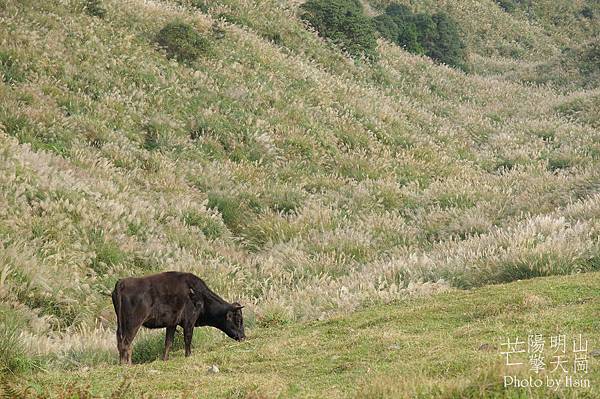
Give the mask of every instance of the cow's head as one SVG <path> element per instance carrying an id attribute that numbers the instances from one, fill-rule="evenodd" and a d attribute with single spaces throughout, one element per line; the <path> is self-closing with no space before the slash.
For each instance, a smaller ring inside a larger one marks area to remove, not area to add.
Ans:
<path id="1" fill-rule="evenodd" d="M 238 341 L 245 339 L 242 310 L 243 306 L 236 302 L 228 306 L 225 313 L 223 323 L 221 330 L 226 333 L 229 337 L 234 339 Z"/>

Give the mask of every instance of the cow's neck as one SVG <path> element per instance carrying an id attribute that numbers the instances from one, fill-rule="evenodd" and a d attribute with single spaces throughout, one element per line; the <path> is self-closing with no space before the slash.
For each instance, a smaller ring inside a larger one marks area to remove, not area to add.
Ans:
<path id="1" fill-rule="evenodd" d="M 215 327 L 219 327 L 222 321 L 224 315 L 229 309 L 231 305 L 216 294 L 211 291 L 207 291 L 204 296 L 204 313 L 200 317 L 200 321 L 202 325 L 212 326 Z"/>

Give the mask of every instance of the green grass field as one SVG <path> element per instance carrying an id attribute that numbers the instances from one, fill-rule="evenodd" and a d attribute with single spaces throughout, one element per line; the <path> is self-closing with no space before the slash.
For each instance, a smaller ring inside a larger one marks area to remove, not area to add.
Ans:
<path id="1" fill-rule="evenodd" d="M 68 384 L 85 385 L 77 370 L 85 369 L 93 394 L 113 392 L 126 375 L 132 374 L 130 395 L 216 390 L 222 397 L 284 396 L 463 397 L 523 395 L 528 392 L 501 390 L 499 351 L 478 352 L 480 343 L 494 345 L 510 331 L 524 335 L 536 326 L 546 335 L 560 331 L 587 334 L 596 346 L 594 287 L 600 267 L 600 3 L 592 0 L 471 0 L 398 1 L 417 13 L 444 13 L 454 20 L 466 50 L 463 69 L 445 67 L 378 37 L 374 60 L 353 59 L 305 25 L 299 15 L 300 2 L 283 0 L 20 0 L 0 0 L 0 369 L 10 389 L 14 381 L 70 398 Z M 145 332 L 138 337 L 136 367 L 123 371 L 116 364 L 115 315 L 108 295 L 119 278 L 168 270 L 193 271 L 226 300 L 243 302 L 250 341 L 233 345 L 214 331 L 197 331 L 195 358 L 153 364 L 163 342 L 160 336 Z M 382 14 L 390 0 L 360 1 L 367 16 Z M 562 390 L 558 397 L 585 395 L 586 390 Z M 213 361 L 223 370 L 215 376 L 204 372 Z M 597 378 L 597 359 L 590 359 L 591 379 Z M 457 306 L 438 314 L 435 309 L 453 303 Z M 366 324 L 382 319 L 382 328 Z"/>
<path id="2" fill-rule="evenodd" d="M 129 367 L 101 366 L 81 371 L 40 373 L 31 378 L 32 391 L 51 392 L 58 396 L 74 387 L 84 387 L 94 394 L 112 394 L 125 380 L 129 388 L 124 397 L 140 397 L 143 393 L 153 397 L 216 397 L 239 398 L 304 397 L 366 397 L 521 398 L 530 397 L 543 398 L 598 397 L 600 381 L 600 358 L 588 355 L 588 372 L 573 373 L 572 339 L 580 334 L 588 343 L 588 353 L 599 348 L 600 272 L 582 275 L 543 278 L 475 289 L 471 291 L 453 291 L 426 298 L 419 297 L 358 310 L 352 314 L 324 320 L 250 329 L 246 342 L 237 343 L 220 334 L 196 341 L 192 357 L 185 359 L 180 349 L 169 362 L 158 360 Z M 520 358 L 524 366 L 505 366 L 506 339 L 526 339 L 530 334 L 542 334 L 547 345 L 544 352 L 548 369 L 537 374 L 529 370 L 527 356 Z M 563 378 L 568 375 L 590 381 L 590 388 L 528 389 L 503 387 L 503 375 L 540 378 Z M 552 372 L 550 336 L 565 335 L 568 341 L 569 374 L 560 370 Z M 220 373 L 211 374 L 206 371 L 213 363 L 219 367 Z M 155 334 L 160 340 L 163 332 Z"/>

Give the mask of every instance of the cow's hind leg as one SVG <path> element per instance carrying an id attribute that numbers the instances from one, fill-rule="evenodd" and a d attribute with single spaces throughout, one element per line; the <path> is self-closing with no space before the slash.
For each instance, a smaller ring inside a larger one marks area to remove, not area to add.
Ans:
<path id="1" fill-rule="evenodd" d="M 163 359 L 164 361 L 168 360 L 169 356 L 169 352 L 172 346 L 176 329 L 176 327 L 167 327 L 166 329 L 165 340 L 165 344 L 164 348 Z"/>
<path id="2" fill-rule="evenodd" d="M 122 362 L 131 365 L 132 363 L 132 357 L 133 341 L 137 333 L 145 319 L 145 317 L 136 316 L 138 317 L 133 317 L 125 321 L 125 327 L 123 334 L 122 346 L 122 350 L 124 354 L 124 358 Z"/>
<path id="3" fill-rule="evenodd" d="M 131 365 L 132 363 L 132 357 L 133 341 L 142 323 L 141 322 L 138 324 L 134 324 L 132 329 L 131 329 L 129 334 L 126 334 L 126 338 L 125 339 L 126 343 L 127 363 L 127 364 Z"/>
<path id="4" fill-rule="evenodd" d="M 119 358 L 120 364 L 131 364 L 131 343 L 135 334 L 135 332 L 132 337 L 127 333 L 128 329 L 124 329 L 118 328 L 116 333 L 117 343 L 117 347 L 119 354 Z"/>
<path id="5" fill-rule="evenodd" d="M 191 344 L 193 335 L 194 325 L 192 324 L 190 325 L 185 325 L 184 328 L 184 338 L 185 352 L 185 356 L 187 357 L 191 355 Z"/>
<path id="6" fill-rule="evenodd" d="M 119 354 L 119 362 L 122 364 L 127 362 L 127 349 L 124 340 L 123 316 L 122 311 L 122 298 L 120 292 L 120 282 L 117 282 L 113 291 L 111 295 L 113 304 L 117 318 L 117 329 L 116 333 L 117 347 Z"/>
<path id="7" fill-rule="evenodd" d="M 123 364 L 127 362 L 126 351 L 126 347 L 124 344 L 123 335 L 122 337 L 122 333 L 123 332 L 118 329 L 116 334 L 117 342 L 117 347 L 119 354 L 119 360 L 120 364 Z"/>

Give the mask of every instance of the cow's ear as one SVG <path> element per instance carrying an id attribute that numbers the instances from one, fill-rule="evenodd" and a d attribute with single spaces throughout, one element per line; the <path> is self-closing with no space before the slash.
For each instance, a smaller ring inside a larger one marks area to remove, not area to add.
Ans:
<path id="1" fill-rule="evenodd" d="M 237 302 L 232 304 L 232 307 L 235 312 L 235 310 L 239 310 L 243 308 L 244 308 L 244 306 L 239 304 L 239 302 L 238 304 Z"/>

